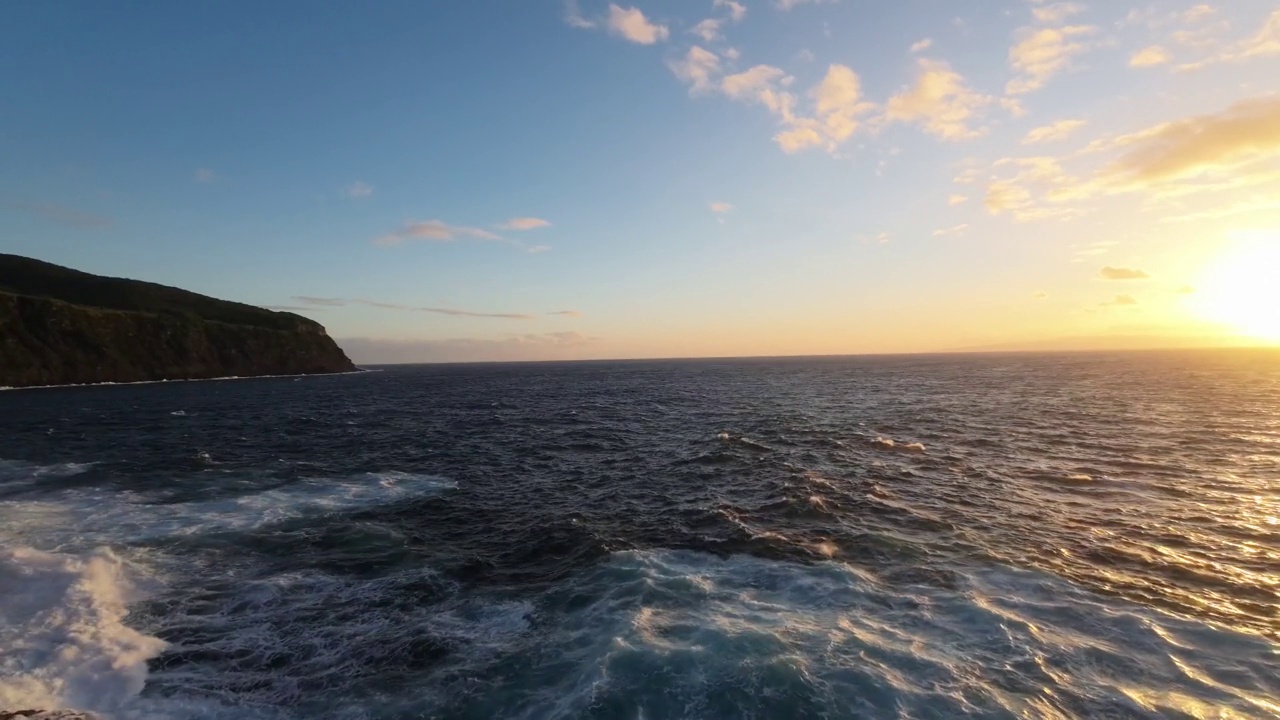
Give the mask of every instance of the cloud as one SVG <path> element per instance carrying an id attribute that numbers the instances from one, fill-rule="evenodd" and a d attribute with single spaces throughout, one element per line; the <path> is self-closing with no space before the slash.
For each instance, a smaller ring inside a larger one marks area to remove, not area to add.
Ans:
<path id="1" fill-rule="evenodd" d="M 690 86 L 690 94 L 694 95 L 714 91 L 716 87 L 716 78 L 720 73 L 720 58 L 714 53 L 695 45 L 687 53 L 683 58 L 668 62 L 668 66 L 676 77 Z"/>
<path id="2" fill-rule="evenodd" d="M 1179 66 L 1178 70 L 1183 71 L 1197 70 L 1216 63 L 1238 63 L 1261 57 L 1271 56 L 1280 54 L 1280 8 L 1270 14 L 1264 22 L 1262 27 L 1249 37 L 1239 41 L 1220 53 L 1200 61 Z M 1189 39 L 1194 39 L 1197 35 L 1188 32 Z"/>
<path id="3" fill-rule="evenodd" d="M 807 63 L 816 61 L 817 57 L 812 51 L 806 48 L 796 53 L 795 58 L 798 62 Z"/>
<path id="4" fill-rule="evenodd" d="M 1080 4 L 1069 2 L 1038 6 L 1031 9 L 1036 21 L 1046 24 L 1058 24 L 1073 15 L 1083 12 L 1085 8 Z"/>
<path id="5" fill-rule="evenodd" d="M 607 24 L 610 33 L 621 37 L 636 44 L 649 45 L 666 40 L 669 36 L 669 30 L 666 26 L 650 22 L 638 8 L 625 8 L 610 3 Z"/>
<path id="6" fill-rule="evenodd" d="M 1185 285 L 1178 288 L 1175 292 L 1177 294 L 1193 294 L 1196 292 L 1196 288 L 1186 285 Z"/>
<path id="7" fill-rule="evenodd" d="M 564 7 L 564 18 L 566 23 L 572 27 L 580 29 L 592 29 L 597 27 L 597 23 L 583 16 L 580 10 L 577 0 L 565 0 Z"/>
<path id="8" fill-rule="evenodd" d="M 981 135 L 982 131 L 971 128 L 969 124 L 979 110 L 991 102 L 991 98 L 974 91 L 965 84 L 964 79 L 944 61 L 923 58 L 917 61 L 917 76 L 913 85 L 891 98 L 886 105 L 884 115 L 885 121 L 914 122 L 922 126 L 926 132 L 945 140 L 959 140 Z"/>
<path id="9" fill-rule="evenodd" d="M 5 202 L 6 207 L 31 214 L 54 222 L 76 228 L 94 230 L 111 228 L 115 223 L 111 218 L 50 203 L 35 203 L 20 201 Z"/>
<path id="10" fill-rule="evenodd" d="M 723 39 L 720 30 L 723 21 L 718 19 L 709 18 L 703 20 L 690 29 L 690 33 L 697 35 L 706 42 L 711 43 Z"/>
<path id="11" fill-rule="evenodd" d="M 948 228 L 935 230 L 932 234 L 935 237 L 942 237 L 958 235 L 962 235 L 966 233 L 969 228 L 969 224 L 961 224 Z"/>
<path id="12" fill-rule="evenodd" d="M 1006 85 L 1005 92 L 1009 95 L 1025 94 L 1042 88 L 1053 76 L 1068 68 L 1072 58 L 1086 51 L 1087 46 L 1072 39 L 1096 33 L 1096 28 L 1092 26 L 1077 25 L 1057 28 L 1023 28 L 1019 33 L 1020 39 L 1009 51 L 1009 65 L 1016 74 Z"/>
<path id="13" fill-rule="evenodd" d="M 1022 144 L 1033 144 L 1065 140 L 1077 130 L 1085 126 L 1087 122 L 1081 119 L 1069 119 L 1058 121 L 1032 130 L 1022 139 Z"/>
<path id="14" fill-rule="evenodd" d="M 362 198 L 374 195 L 374 187 L 362 181 L 357 181 L 346 187 L 345 191 L 348 196 L 354 198 Z"/>
<path id="15" fill-rule="evenodd" d="M 747 8 L 741 3 L 734 0 L 713 0 L 713 7 L 718 8 L 728 8 L 730 19 L 735 22 L 739 22 L 743 20 L 747 12 Z"/>
<path id="16" fill-rule="evenodd" d="M 530 254 L 540 254 L 548 252 L 552 250 L 552 246 L 542 244 L 527 247 L 526 252 Z"/>
<path id="17" fill-rule="evenodd" d="M 1144 271 L 1137 269 L 1107 266 L 1101 269 L 1099 273 L 1099 278 L 1107 280 L 1128 280 L 1149 279 L 1149 274 Z"/>
<path id="18" fill-rule="evenodd" d="M 1135 306 L 1140 303 L 1132 295 L 1122 294 L 1120 295 L 1116 295 L 1113 300 L 1100 304 L 1105 307 L 1116 306 Z"/>
<path id="19" fill-rule="evenodd" d="M 933 38 L 924 38 L 912 44 L 908 50 L 912 53 L 920 53 L 932 47 L 934 43 Z"/>
<path id="20" fill-rule="evenodd" d="M 364 338 L 341 338 L 336 341 L 356 363 L 364 365 L 375 364 L 508 361 L 565 359 L 579 357 L 602 339 L 574 331 L 567 332 L 517 334 L 492 338 L 417 339 L 399 340 Z"/>
<path id="21" fill-rule="evenodd" d="M 881 232 L 872 236 L 862 236 L 858 238 L 863 244 L 887 244 L 891 242 L 893 238 L 892 234 L 887 232 Z"/>
<path id="22" fill-rule="evenodd" d="M 734 208 L 734 205 L 726 202 L 712 202 L 709 206 L 712 213 L 722 214 L 731 212 Z"/>
<path id="23" fill-rule="evenodd" d="M 1116 139 L 1112 145 L 1131 148 L 1106 168 L 1103 174 L 1107 184 L 1124 188 L 1141 188 L 1164 183 L 1194 178 L 1208 174 L 1240 171 L 1244 165 L 1280 157 L 1280 94 L 1241 101 L 1216 114 L 1196 116 L 1156 126 Z"/>
<path id="24" fill-rule="evenodd" d="M 541 228 L 550 227 L 551 223 L 544 219 L 533 217 L 516 217 L 498 226 L 501 230 L 526 231 Z"/>
<path id="25" fill-rule="evenodd" d="M 835 2 L 838 0 L 776 0 L 775 7 L 784 11 L 788 11 L 798 6 L 806 4 L 819 4 Z"/>
<path id="26" fill-rule="evenodd" d="M 382 246 L 395 246 L 410 240 L 420 240 L 440 242 L 449 242 L 462 238 L 469 238 L 489 240 L 502 240 L 500 236 L 480 228 L 450 225 L 440 220 L 430 220 L 408 223 L 399 230 L 376 239 L 375 244 Z"/>
<path id="27" fill-rule="evenodd" d="M 1172 59 L 1168 52 L 1163 48 L 1159 46 L 1150 46 L 1134 53 L 1129 60 L 1129 66 L 1136 68 L 1144 68 L 1167 64 Z"/>
<path id="28" fill-rule="evenodd" d="M 537 315 L 526 313 L 498 313 L 480 312 L 443 307 L 429 307 L 415 306 L 364 299 L 331 298 L 304 296 L 295 296 L 290 299 L 308 306 L 331 307 L 343 307 L 357 305 L 401 311 L 430 313 L 458 317 L 533 320 Z"/>
<path id="29" fill-rule="evenodd" d="M 195 170 L 194 177 L 194 181 L 201 183 L 208 183 L 214 181 L 217 176 L 211 169 L 203 168 Z"/>
<path id="30" fill-rule="evenodd" d="M 969 200 L 968 196 L 957 194 L 953 194 L 948 197 L 947 205 L 952 206 L 958 206 L 964 204 Z"/>
<path id="31" fill-rule="evenodd" d="M 293 312 L 298 313 L 307 312 L 307 313 L 324 311 L 324 308 L 286 305 L 266 305 L 266 309 L 279 312 Z"/>
<path id="32" fill-rule="evenodd" d="M 336 298 L 328 298 L 304 296 L 294 296 L 291 299 L 309 306 L 337 307 L 349 305 L 347 300 Z"/>
<path id="33" fill-rule="evenodd" d="M 1033 298 L 1039 300 L 1044 300 L 1049 298 L 1049 293 L 1042 291 L 1038 291 L 1033 294 Z"/>
<path id="34" fill-rule="evenodd" d="M 548 315 L 559 316 L 576 317 L 580 317 L 584 314 L 582 312 L 575 310 L 561 310 L 548 313 Z"/>

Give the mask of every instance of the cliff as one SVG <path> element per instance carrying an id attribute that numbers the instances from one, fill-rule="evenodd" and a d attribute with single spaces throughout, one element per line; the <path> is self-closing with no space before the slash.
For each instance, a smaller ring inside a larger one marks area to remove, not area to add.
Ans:
<path id="1" fill-rule="evenodd" d="M 0 386 L 22 387 L 39 385 L 330 373 L 355 370 L 353 364 L 319 324 L 298 315 L 229 302 L 153 283 L 97 276 L 23 257 L 0 254 Z"/>

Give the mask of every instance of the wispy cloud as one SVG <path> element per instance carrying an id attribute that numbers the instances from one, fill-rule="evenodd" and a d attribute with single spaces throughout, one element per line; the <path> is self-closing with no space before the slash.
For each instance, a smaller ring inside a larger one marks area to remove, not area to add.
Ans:
<path id="1" fill-rule="evenodd" d="M 957 206 L 965 204 L 969 199 L 969 197 L 961 194 L 953 194 L 948 197 L 947 205 L 952 206 Z"/>
<path id="2" fill-rule="evenodd" d="M 741 3 L 734 0 L 713 0 L 713 7 L 718 8 L 724 8 L 728 10 L 730 19 L 735 22 L 741 22 L 745 17 L 748 9 Z"/>
<path id="3" fill-rule="evenodd" d="M 1049 298 L 1049 294 L 1044 291 L 1038 291 L 1033 294 L 1033 298 L 1037 300 L 1044 300 Z"/>
<path id="4" fill-rule="evenodd" d="M 527 231 L 551 226 L 550 222 L 544 219 L 535 217 L 516 217 L 498 226 L 501 229 L 515 231 Z"/>
<path id="5" fill-rule="evenodd" d="M 542 244 L 525 247 L 525 252 L 532 254 L 540 254 L 548 252 L 552 250 L 551 245 Z"/>
<path id="6" fill-rule="evenodd" d="M 207 168 L 201 168 L 196 170 L 193 176 L 195 181 L 201 183 L 209 183 L 214 181 L 217 177 L 216 173 L 212 170 Z"/>
<path id="7" fill-rule="evenodd" d="M 356 198 L 364 198 L 372 196 L 374 192 L 373 186 L 365 182 L 359 180 L 349 185 L 345 188 L 345 192 L 349 197 Z"/>
<path id="8" fill-rule="evenodd" d="M 1101 303 L 1102 306 L 1107 307 L 1112 307 L 1135 306 L 1139 304 L 1138 300 L 1131 295 L 1121 294 L 1122 295 L 1117 295 L 1110 301 Z"/>
<path id="9" fill-rule="evenodd" d="M 935 230 L 932 235 L 935 237 L 942 237 L 962 235 L 966 233 L 969 228 L 969 224 L 961 224 L 947 228 Z"/>
<path id="10" fill-rule="evenodd" d="M 715 42 L 722 39 L 721 30 L 722 20 L 714 18 L 707 18 L 696 24 L 689 32 L 699 37 L 709 43 Z"/>
<path id="11" fill-rule="evenodd" d="M 566 23 L 572 27 L 580 29 L 592 29 L 597 27 L 597 23 L 585 17 L 582 13 L 579 5 L 578 0 L 564 0 L 564 18 Z"/>
<path id="12" fill-rule="evenodd" d="M 108 217 L 75 209 L 52 203 L 36 203 L 21 201 L 11 201 L 3 204 L 8 208 L 24 212 L 64 225 L 81 229 L 106 229 L 114 226 L 114 221 Z"/>
<path id="13" fill-rule="evenodd" d="M 582 312 L 575 310 L 561 310 L 548 313 L 548 315 L 559 316 L 576 317 L 580 317 L 584 314 Z"/>
<path id="14" fill-rule="evenodd" d="M 1009 65 L 1016 75 L 1006 85 L 1005 92 L 1009 95 L 1021 95 L 1040 89 L 1054 76 L 1068 68 L 1072 59 L 1088 49 L 1087 45 L 1079 41 L 1080 38 L 1094 34 L 1097 28 L 1085 25 L 1057 27 L 1027 27 L 1019 31 L 1019 40 L 1009 51 Z"/>
<path id="15" fill-rule="evenodd" d="M 1070 2 L 1064 2 L 1033 7 L 1032 12 L 1036 21 L 1047 24 L 1057 24 L 1072 16 L 1083 12 L 1085 8 L 1081 4 Z"/>
<path id="16" fill-rule="evenodd" d="M 1280 9 L 1276 9 L 1266 19 L 1262 27 L 1249 36 L 1233 44 L 1225 50 L 1198 62 L 1181 65 L 1178 69 L 1182 71 L 1196 70 L 1218 63 L 1238 63 L 1262 57 L 1280 55 Z"/>
<path id="17" fill-rule="evenodd" d="M 924 38 L 912 44 L 908 50 L 912 53 L 920 53 L 932 47 L 934 43 L 933 38 Z"/>
<path id="18" fill-rule="evenodd" d="M 393 233 L 377 238 L 374 243 L 381 246 L 396 246 L 408 241 L 450 242 L 462 238 L 468 238 L 490 240 L 501 240 L 500 236 L 481 228 L 451 225 L 439 220 L 430 220 L 408 223 Z"/>
<path id="19" fill-rule="evenodd" d="M 784 11 L 788 11 L 803 4 L 819 4 L 835 2 L 838 0 L 775 0 L 775 7 Z"/>
<path id="20" fill-rule="evenodd" d="M 1170 62 L 1172 58 L 1168 52 L 1162 46 L 1154 45 L 1145 48 L 1134 53 L 1130 56 L 1129 63 L 1129 67 L 1140 68 L 1147 68 L 1166 64 Z"/>
<path id="21" fill-rule="evenodd" d="M 1099 273 L 1099 278 L 1106 280 L 1130 280 L 1149 279 L 1150 275 L 1144 271 L 1139 269 L 1120 267 L 1104 266 Z"/>
<path id="22" fill-rule="evenodd" d="M 357 305 L 400 311 L 428 313 L 459 317 L 530 320 L 537 318 L 536 314 L 524 313 L 506 313 L 480 312 L 453 308 L 416 306 L 363 299 L 330 298 L 306 296 L 295 296 L 290 299 L 307 306 L 330 307 L 343 307 Z"/>
<path id="23" fill-rule="evenodd" d="M 727 202 L 713 202 L 708 206 L 713 213 L 722 214 L 729 213 L 734 209 L 734 205 Z"/>
<path id="24" fill-rule="evenodd" d="M 1023 144 L 1033 144 L 1062 141 L 1068 138 L 1078 130 L 1086 125 L 1086 121 L 1079 119 L 1066 119 L 1030 130 L 1023 140 Z"/>
<path id="25" fill-rule="evenodd" d="M 636 44 L 651 45 L 665 40 L 670 36 L 669 28 L 664 25 L 653 23 L 637 7 L 626 8 L 610 3 L 607 24 L 609 32 Z"/>
<path id="26" fill-rule="evenodd" d="M 970 126 L 979 110 L 991 102 L 992 98 L 972 90 L 961 75 L 955 71 L 944 61 L 922 58 L 917 61 L 917 74 L 914 84 L 891 98 L 885 105 L 884 120 L 917 123 L 928 133 L 945 140 L 959 140 L 979 136 L 983 131 Z"/>
<path id="27" fill-rule="evenodd" d="M 337 342 L 356 363 L 363 364 L 380 364 L 438 362 L 467 362 L 567 358 L 579 356 L 602 339 L 576 331 L 515 334 L 493 338 L 409 339 L 338 338 Z"/>

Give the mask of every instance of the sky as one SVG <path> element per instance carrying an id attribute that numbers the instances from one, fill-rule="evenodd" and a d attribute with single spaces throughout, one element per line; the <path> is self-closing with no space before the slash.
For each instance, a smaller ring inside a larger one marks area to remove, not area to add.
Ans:
<path id="1" fill-rule="evenodd" d="M 312 317 L 359 363 L 924 352 L 975 349 L 1038 349 L 1280 344 L 1280 3 L 1273 0 L 1198 2 L 871 0 L 383 1 L 376 3 L 13 3 L 0 24 L 0 249 L 100 274 L 143 279 Z"/>

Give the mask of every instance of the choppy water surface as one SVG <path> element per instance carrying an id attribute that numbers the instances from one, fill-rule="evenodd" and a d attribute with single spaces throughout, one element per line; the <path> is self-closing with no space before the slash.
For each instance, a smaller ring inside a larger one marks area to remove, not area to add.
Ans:
<path id="1" fill-rule="evenodd" d="M 346 376 L 0 392 L 0 706 L 59 705 L 93 709 L 115 718 L 400 718 L 1277 717 L 1280 709 L 1280 352 L 1192 352 L 404 367 Z"/>

